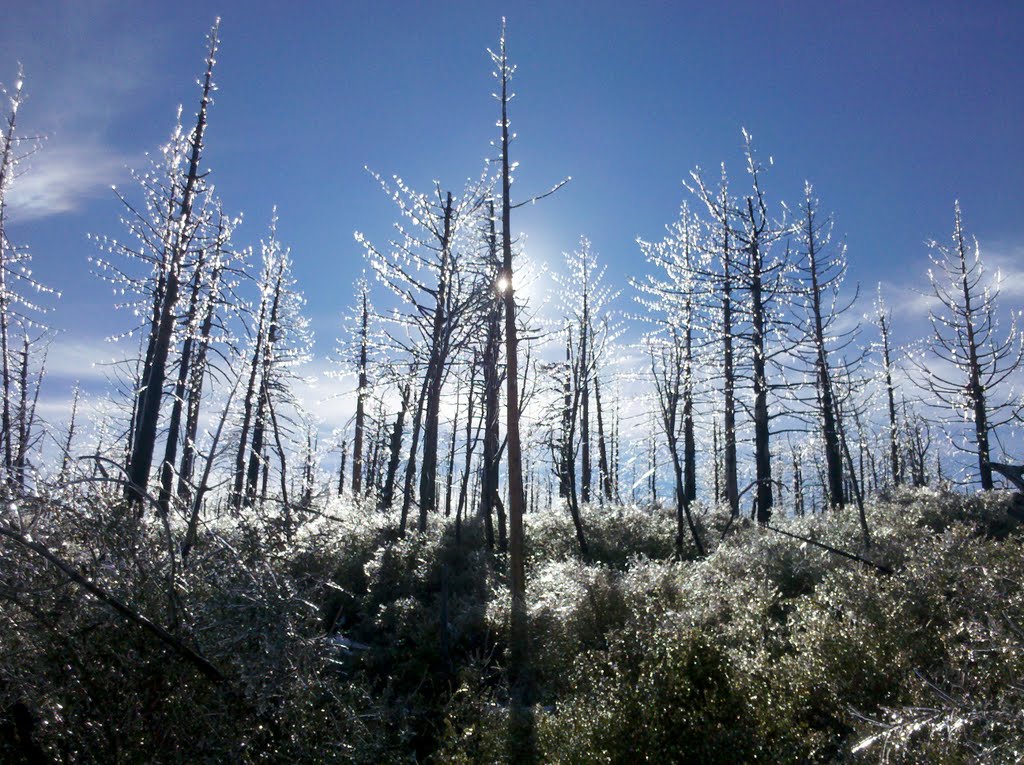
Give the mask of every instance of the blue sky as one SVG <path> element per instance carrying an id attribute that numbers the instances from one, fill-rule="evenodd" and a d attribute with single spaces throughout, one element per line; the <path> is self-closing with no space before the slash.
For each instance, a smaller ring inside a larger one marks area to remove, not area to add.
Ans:
<path id="1" fill-rule="evenodd" d="M 917 305 L 905 288 L 925 285 L 926 240 L 949 235 L 954 198 L 962 201 L 967 226 L 993 260 L 1017 275 L 1005 298 L 1024 303 L 1024 216 L 1020 214 L 1024 124 L 1024 4 L 1007 2 L 709 3 L 276 2 L 156 3 L 39 0 L 7 9 L 0 31 L 0 81 L 13 82 L 18 60 L 24 64 L 29 98 L 19 119 L 26 130 L 50 136 L 13 190 L 9 236 L 32 249 L 39 278 L 64 293 L 49 321 L 66 335 L 57 348 L 56 374 L 81 375 L 105 336 L 126 327 L 105 286 L 90 274 L 87 256 L 97 254 L 85 234 L 120 235 L 120 207 L 109 186 L 130 187 L 126 167 L 136 167 L 169 136 L 178 103 L 194 114 L 206 32 L 217 13 L 223 18 L 207 156 L 213 182 L 227 209 L 246 214 L 236 240 L 256 245 L 277 203 L 280 237 L 291 247 L 322 355 L 330 350 L 362 260 L 353 230 L 383 243 L 396 213 L 362 166 L 426 187 L 436 178 L 456 190 L 483 166 L 496 121 L 487 48 L 495 46 L 501 15 L 507 15 L 510 55 L 518 67 L 512 113 L 520 195 L 541 191 L 566 175 L 574 179 L 560 194 L 518 215 L 513 227 L 528 234 L 529 255 L 553 265 L 586 234 L 620 286 L 643 266 L 634 238 L 657 239 L 686 194 L 681 183 L 698 164 L 713 175 L 724 160 L 738 184 L 742 177 L 741 126 L 752 132 L 760 156 L 775 159 L 766 183 L 771 201 L 798 203 L 804 178 L 811 180 L 849 247 L 850 277 L 870 292 L 882 280 L 898 309 Z"/>

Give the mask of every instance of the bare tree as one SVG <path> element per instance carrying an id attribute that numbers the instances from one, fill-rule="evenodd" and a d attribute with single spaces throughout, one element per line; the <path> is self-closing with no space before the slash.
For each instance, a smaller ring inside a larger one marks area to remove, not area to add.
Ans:
<path id="1" fill-rule="evenodd" d="M 722 364 L 721 371 L 723 398 L 722 455 L 722 492 L 734 517 L 739 514 L 739 498 L 737 452 L 736 399 L 737 372 L 736 343 L 738 332 L 736 313 L 737 267 L 737 253 L 734 245 L 733 210 L 728 189 L 728 181 L 723 163 L 718 191 L 707 187 L 698 169 L 692 175 L 695 185 L 692 190 L 707 209 L 711 217 L 710 249 L 714 258 L 699 275 L 709 283 L 708 294 L 720 296 L 717 308 L 720 319 L 716 326 L 722 347 Z"/>
<path id="2" fill-rule="evenodd" d="M 458 199 L 437 184 L 431 195 L 417 193 L 397 177 L 390 183 L 374 176 L 398 207 L 402 218 L 395 226 L 399 236 L 392 240 L 388 250 L 380 250 L 357 233 L 356 238 L 365 246 L 372 265 L 378 275 L 406 305 L 406 313 L 395 313 L 394 322 L 405 336 L 393 333 L 392 338 L 409 353 L 420 358 L 423 377 L 419 402 L 413 421 L 412 440 L 406 472 L 406 490 L 403 497 L 402 530 L 412 498 L 411 490 L 422 426 L 422 465 L 419 475 L 419 530 L 425 530 L 428 516 L 437 510 L 437 471 L 441 396 L 454 356 L 468 343 L 470 322 L 483 298 L 484 290 L 477 276 L 465 263 L 478 247 L 472 233 L 485 199 L 489 196 L 486 178 L 471 182 Z"/>
<path id="3" fill-rule="evenodd" d="M 673 469 L 677 515 L 677 528 L 676 543 L 677 553 L 682 554 L 685 527 L 687 527 L 700 557 L 705 556 L 705 549 L 692 516 L 679 446 L 680 428 L 680 405 L 686 389 L 689 366 L 684 358 L 687 352 L 686 344 L 677 327 L 671 327 L 664 337 L 648 339 L 652 373 L 659 410 L 661 426 L 665 436 Z"/>
<path id="4" fill-rule="evenodd" d="M 609 305 L 617 295 L 604 280 L 605 269 L 599 266 L 589 240 L 581 236 L 578 248 L 565 256 L 566 274 L 555 277 L 565 318 L 574 327 L 577 340 L 577 357 L 574 384 L 578 391 L 575 396 L 579 409 L 578 415 L 574 415 L 579 425 L 579 446 L 581 454 L 580 477 L 580 500 L 585 504 L 590 502 L 593 477 L 591 423 L 591 397 L 595 387 L 599 368 L 615 333 L 609 321 Z M 607 454 L 600 462 L 599 478 L 607 474 Z"/>
<path id="5" fill-rule="evenodd" d="M 957 419 L 972 424 L 971 447 L 960 447 L 976 455 L 981 485 L 984 490 L 992 490 L 991 445 L 994 431 L 1014 418 L 1021 411 L 1021 403 L 1007 396 L 1006 381 L 1021 367 L 1024 356 L 1021 333 L 1014 316 L 1004 337 L 998 337 L 998 312 L 999 278 L 991 282 L 986 275 L 977 241 L 970 245 L 964 232 L 959 202 L 955 204 L 954 228 L 950 247 L 931 242 L 933 268 L 929 270 L 931 293 L 938 305 L 928 313 L 932 328 L 927 357 L 916 362 L 924 374 L 922 383 Z"/>
<path id="6" fill-rule="evenodd" d="M 361 278 L 358 284 L 359 318 L 357 373 L 357 401 L 355 419 L 352 461 L 352 494 L 357 498 L 362 495 L 363 447 L 366 415 L 365 408 L 368 385 L 367 369 L 369 348 L 369 323 L 370 317 L 369 286 L 365 278 Z"/>
<path id="7" fill-rule="evenodd" d="M 881 296 L 881 290 L 879 284 L 876 313 L 881 343 L 880 348 L 883 377 L 886 395 L 889 444 L 889 465 L 892 483 L 896 486 L 901 485 L 904 477 L 899 452 L 899 427 L 897 417 L 895 387 L 893 379 L 893 369 L 891 339 L 891 311 L 887 310 Z"/>
<path id="8" fill-rule="evenodd" d="M 148 342 L 145 366 L 135 405 L 136 416 L 131 442 L 131 450 L 126 467 L 128 479 L 126 494 L 129 500 L 141 510 L 157 440 L 159 415 L 164 396 L 164 386 L 175 325 L 185 258 L 197 230 L 196 201 L 206 188 L 206 174 L 201 166 L 208 112 L 214 87 L 212 78 L 218 41 L 219 18 L 211 30 L 196 124 L 188 139 L 188 162 L 171 208 L 173 214 L 167 219 L 166 238 L 162 243 L 161 276 L 162 286 L 155 290 L 154 320 Z"/>
<path id="9" fill-rule="evenodd" d="M 479 357 L 483 367 L 481 395 L 482 399 L 483 435 L 479 513 L 484 520 L 486 537 L 489 547 L 494 548 L 495 540 L 493 514 L 498 510 L 498 546 L 501 551 L 507 551 L 507 532 L 504 506 L 500 498 L 499 482 L 500 462 L 500 394 L 504 373 L 499 364 L 502 337 L 501 324 L 503 298 L 497 287 L 501 264 L 493 198 L 487 204 L 486 256 L 485 273 L 492 288 L 490 294 L 485 300 L 485 325 L 483 346 Z"/>
<path id="10" fill-rule="evenodd" d="M 301 414 L 292 389 L 295 367 L 307 359 L 311 342 L 307 321 L 302 315 L 304 300 L 296 288 L 292 274 L 290 254 L 277 237 L 277 217 L 275 208 L 268 237 L 261 243 L 263 265 L 258 283 L 260 299 L 250 343 L 242 407 L 239 439 L 235 454 L 232 497 L 232 506 L 251 505 L 264 495 L 270 464 L 264 450 L 271 448 L 277 451 L 282 504 L 288 508 L 285 438 L 296 425 Z M 268 437 L 274 438 L 272 447 Z"/>
<path id="11" fill-rule="evenodd" d="M 787 331 L 780 306 L 793 291 L 787 280 L 789 268 L 788 251 L 781 257 L 772 254 L 773 247 L 790 232 L 786 222 L 776 222 L 769 214 L 766 195 L 761 183 L 762 167 L 755 156 L 750 135 L 744 130 L 746 165 L 751 184 L 749 192 L 741 198 L 730 199 L 724 179 L 717 193 L 708 188 L 698 171 L 693 174 L 698 198 L 704 203 L 721 234 L 722 243 L 716 246 L 721 266 L 720 272 L 706 272 L 705 277 L 721 281 L 722 307 L 722 331 L 726 354 L 724 381 L 726 400 L 725 442 L 726 494 L 730 497 L 733 469 L 730 444 L 735 445 L 735 420 L 731 422 L 729 400 L 736 381 L 733 340 L 743 336 L 749 352 L 750 384 L 753 401 L 750 407 L 754 432 L 755 490 L 756 515 L 759 523 L 767 524 L 771 518 L 775 492 L 772 470 L 771 440 L 773 415 L 769 407 L 769 394 L 773 387 L 768 378 L 769 364 L 792 350 L 791 341 L 782 341 Z M 732 310 L 741 308 L 745 332 L 739 333 Z M 733 291 L 740 291 L 743 299 L 738 305 L 733 302 Z M 738 494 L 736 502 L 730 501 L 734 513 L 738 512 Z"/>
<path id="12" fill-rule="evenodd" d="M 508 105 L 513 96 L 508 86 L 516 68 L 508 62 L 505 31 L 505 23 L 503 18 L 498 52 L 488 51 L 496 68 L 495 75 L 500 87 L 497 97 L 500 104 L 500 159 L 502 260 L 497 285 L 503 296 L 505 315 L 507 454 L 509 538 L 509 574 L 512 605 L 511 611 L 510 666 L 512 677 L 513 703 L 522 708 L 529 696 L 526 668 L 528 659 L 528 638 L 525 605 L 526 596 L 523 517 L 525 503 L 522 448 L 520 430 L 520 393 L 519 389 L 517 308 L 514 291 L 511 216 L 513 205 L 510 192 L 513 166 L 509 154 L 511 141 Z M 512 752 L 516 759 L 529 759 L 529 752 Z M 543 196 L 553 193 L 567 181 L 562 181 Z M 521 713 L 516 712 L 516 725 L 522 724 Z M 515 204 L 516 207 L 541 197 Z"/>
<path id="13" fill-rule="evenodd" d="M 697 454 L 694 419 L 696 354 L 695 331 L 699 326 L 697 291 L 699 281 L 696 266 L 700 257 L 700 225 L 684 202 L 678 220 L 667 226 L 667 236 L 658 243 L 637 240 L 646 260 L 660 270 L 658 275 L 648 275 L 642 280 L 634 280 L 633 284 L 640 292 L 639 300 L 658 327 L 647 337 L 660 421 L 665 434 L 676 481 L 677 525 L 677 550 L 680 554 L 687 526 L 701 556 L 705 551 L 689 509 L 696 498 L 696 464 Z M 682 455 L 678 447 L 682 439 Z"/>
<path id="14" fill-rule="evenodd" d="M 35 387 L 35 393 L 30 397 L 30 334 L 42 334 L 45 330 L 38 317 L 45 311 L 35 297 L 54 292 L 32 277 L 30 252 L 24 246 L 14 246 L 8 235 L 7 207 L 10 189 L 20 174 L 19 163 L 36 150 L 39 141 L 19 134 L 17 124 L 18 112 L 24 100 L 23 75 L 20 68 L 12 91 L 0 91 L 7 99 L 6 124 L 0 137 L 0 387 L 0 436 L 5 484 L 25 490 L 28 451 L 34 445 L 33 430 L 36 409 L 29 401 L 37 399 L 42 379 L 42 366 Z M 16 334 L 23 338 L 23 349 L 20 353 L 14 349 Z"/>
<path id="15" fill-rule="evenodd" d="M 850 300 L 840 301 L 840 291 L 846 271 L 845 247 L 832 242 L 832 221 L 830 217 L 820 218 L 819 205 L 810 183 L 805 183 L 804 198 L 800 208 L 798 239 L 801 250 L 796 266 L 796 276 L 800 281 L 796 303 L 801 311 L 796 320 L 798 332 L 804 341 L 795 353 L 805 366 L 813 371 L 813 399 L 811 407 L 816 414 L 824 449 L 827 499 L 831 508 L 841 508 L 846 502 L 844 490 L 843 455 L 838 417 L 838 406 L 833 366 L 840 361 L 849 368 L 852 361 L 843 357 L 852 346 L 858 327 L 840 327 L 840 322 L 856 300 L 856 292 Z"/>
<path id="16" fill-rule="evenodd" d="M 211 243 L 200 248 L 192 271 L 187 306 L 180 331 L 183 336 L 178 362 L 178 372 L 173 391 L 165 445 L 165 451 L 160 471 L 159 510 L 165 515 L 169 512 L 180 437 L 184 429 L 184 447 L 177 496 L 187 495 L 187 482 L 190 477 L 207 358 L 227 260 L 225 253 L 234 223 L 225 220 L 223 214 L 218 212 L 216 235 Z"/>

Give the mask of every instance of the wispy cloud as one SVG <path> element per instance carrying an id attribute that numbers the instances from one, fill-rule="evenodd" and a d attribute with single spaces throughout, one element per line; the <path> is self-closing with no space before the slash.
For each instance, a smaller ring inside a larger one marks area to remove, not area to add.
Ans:
<path id="1" fill-rule="evenodd" d="M 126 167 L 139 164 L 142 148 L 116 134 L 147 102 L 147 91 L 167 41 L 163 35 L 139 36 L 119 18 L 124 13 L 113 4 L 64 2 L 27 9 L 19 24 L 0 30 L 0 78 L 9 84 L 19 66 L 23 66 L 26 100 L 17 117 L 22 134 L 46 136 L 34 153 L 18 168 L 21 173 L 10 189 L 7 201 L 13 218 L 25 221 L 73 212 L 129 176 Z M 103 46 L 90 45 L 89 40 L 104 39 Z"/>
<path id="2" fill-rule="evenodd" d="M 78 381 L 85 387 L 89 387 L 93 384 L 106 384 L 110 374 L 109 366 L 116 361 L 124 358 L 128 352 L 127 348 L 109 343 L 101 339 L 77 339 L 73 341 L 66 336 L 60 335 L 52 341 L 47 353 L 47 375 L 68 380 Z"/>
<path id="3" fill-rule="evenodd" d="M 1000 279 L 1000 296 L 1003 301 L 1024 298 L 1024 245 L 1017 243 L 1003 243 L 998 242 L 990 244 L 982 243 L 980 247 L 982 258 L 990 274 L 998 272 Z M 1009 307 L 1008 303 L 1004 304 Z"/>
<path id="4" fill-rule="evenodd" d="M 115 149 L 100 142 L 75 142 L 56 146 L 44 146 L 29 159 L 30 164 L 7 193 L 12 219 L 22 221 L 32 220 L 75 211 L 87 200 L 109 192 L 109 187 L 127 178 L 126 157 Z"/>

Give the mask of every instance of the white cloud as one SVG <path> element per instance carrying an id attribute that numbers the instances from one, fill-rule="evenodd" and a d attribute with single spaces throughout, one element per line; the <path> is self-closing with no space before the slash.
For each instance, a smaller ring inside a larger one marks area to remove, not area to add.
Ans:
<path id="1" fill-rule="evenodd" d="M 78 381 L 85 387 L 90 387 L 91 383 L 105 386 L 108 378 L 108 366 L 116 360 L 124 357 L 129 349 L 107 342 L 102 339 L 72 339 L 64 335 L 60 335 L 52 341 L 47 354 L 47 376 L 59 377 Z"/>
<path id="2" fill-rule="evenodd" d="M 44 145 L 20 168 L 23 172 L 12 185 L 7 198 L 13 219 L 21 221 L 37 219 L 74 211 L 86 200 L 109 193 L 110 186 L 128 177 L 125 157 L 111 148 L 95 141 L 77 141 L 73 143 L 57 145 Z"/>
<path id="3" fill-rule="evenodd" d="M 1017 243 L 997 243 L 990 245 L 982 244 L 980 248 L 982 260 L 990 274 L 998 273 L 1001 279 L 1000 286 L 1000 296 L 1001 300 L 1024 298 L 1024 245 Z M 1010 307 L 1008 303 L 1003 307 Z"/>

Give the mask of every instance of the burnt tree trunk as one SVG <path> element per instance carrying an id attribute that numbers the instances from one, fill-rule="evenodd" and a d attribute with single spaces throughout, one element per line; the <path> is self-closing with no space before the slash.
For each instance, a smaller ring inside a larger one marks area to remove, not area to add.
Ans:
<path id="1" fill-rule="evenodd" d="M 363 453 L 365 422 L 365 400 L 367 388 L 368 325 L 369 321 L 368 298 L 365 285 L 362 290 L 361 301 L 360 342 L 358 366 L 358 381 L 353 450 L 352 493 L 357 499 L 362 493 L 362 481 Z"/>
<path id="2" fill-rule="evenodd" d="M 163 297 L 152 350 L 152 363 L 140 385 L 137 421 L 127 471 L 126 499 L 141 513 L 156 444 L 159 418 L 167 365 L 176 317 L 181 270 L 193 220 L 193 206 L 200 189 L 202 175 L 200 167 L 208 108 L 211 100 L 213 68 L 217 43 L 218 22 L 210 33 L 210 45 L 196 125 L 190 139 L 191 152 L 180 204 L 170 243 L 170 256 L 166 273 L 166 291 Z"/>
<path id="3" fill-rule="evenodd" d="M 883 367 L 887 398 L 889 434 L 889 461 L 893 483 L 896 487 L 902 484 L 903 478 L 899 453 L 899 432 L 895 396 L 895 388 L 893 383 L 890 348 L 889 328 L 885 311 L 879 310 L 879 325 L 882 342 L 882 349 Z"/>
<path id="4" fill-rule="evenodd" d="M 382 509 L 390 509 L 393 503 L 394 490 L 397 473 L 401 457 L 401 446 L 403 437 L 405 420 L 410 403 L 412 384 L 411 380 L 407 380 L 400 388 L 401 400 L 400 408 L 392 428 L 389 441 L 389 461 L 381 496 L 380 505 Z"/>
<path id="5" fill-rule="evenodd" d="M 419 517 L 418 528 L 421 532 L 426 530 L 428 516 L 437 510 L 437 474 L 440 402 L 448 354 L 449 336 L 448 294 L 451 266 L 451 232 L 453 205 L 452 196 L 448 191 L 444 207 L 443 237 L 441 241 L 442 257 L 436 294 L 436 301 L 430 343 L 430 354 L 426 372 L 426 395 L 423 437 L 423 458 L 419 484 Z"/>
<path id="6" fill-rule="evenodd" d="M 762 525 L 769 524 L 774 500 L 770 446 L 770 425 L 767 399 L 768 391 L 766 368 L 766 323 L 767 317 L 763 294 L 763 257 L 758 236 L 760 231 L 756 224 L 752 198 L 747 198 L 749 219 L 753 227 L 751 239 L 748 248 L 750 276 L 750 303 L 752 328 L 751 332 L 754 398 L 754 408 L 753 412 L 755 449 L 757 522 Z"/>
<path id="7" fill-rule="evenodd" d="M 842 458 L 835 416 L 833 385 L 826 352 L 824 324 L 821 301 L 822 286 L 819 281 L 817 229 L 814 218 L 814 209 L 810 195 L 807 198 L 804 222 L 808 248 L 808 268 L 811 279 L 811 301 L 813 328 L 813 338 L 815 346 L 815 374 L 818 406 L 822 424 L 829 504 L 834 509 L 842 507 L 845 503 L 843 480 Z"/>
<path id="8" fill-rule="evenodd" d="M 167 428 L 164 456 L 160 472 L 160 487 L 158 497 L 158 507 L 160 512 L 165 515 L 169 512 L 174 480 L 174 473 L 187 388 L 191 375 L 193 359 L 193 350 L 197 342 L 195 331 L 200 307 L 200 297 L 206 257 L 206 252 L 202 251 L 196 264 L 190 291 L 188 306 L 184 321 L 186 332 L 178 364 L 178 372 L 172 398 L 172 406 Z"/>
<path id="9" fill-rule="evenodd" d="M 501 340 L 501 298 L 495 286 L 495 298 L 489 305 L 485 343 L 483 353 L 483 455 L 481 467 L 481 481 L 479 511 L 484 521 L 487 544 L 492 551 L 495 546 L 493 514 L 496 506 L 495 499 L 499 490 L 499 471 L 500 417 L 499 406 L 501 377 L 498 366 Z M 495 273 L 495 284 L 501 265 L 498 254 L 497 235 L 495 229 L 494 202 L 489 200 L 488 205 L 489 216 L 488 249 Z"/>

